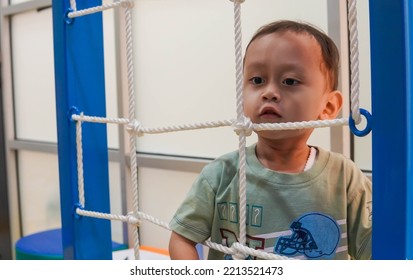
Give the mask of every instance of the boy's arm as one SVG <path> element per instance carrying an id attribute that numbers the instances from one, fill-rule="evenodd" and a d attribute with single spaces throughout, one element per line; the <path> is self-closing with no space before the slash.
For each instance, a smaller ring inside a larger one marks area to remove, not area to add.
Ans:
<path id="1" fill-rule="evenodd" d="M 199 257 L 196 248 L 196 243 L 172 231 L 172 232 L 169 243 L 169 250 L 170 258 L 173 260 L 199 260 Z"/>
<path id="2" fill-rule="evenodd" d="M 349 250 L 350 256 L 354 259 L 358 259 L 362 260 L 367 259 L 371 259 L 372 255 L 372 208 L 372 185 L 370 180 L 363 176 L 357 180 L 359 189 L 356 197 L 351 200 L 348 206 L 348 230 Z"/>

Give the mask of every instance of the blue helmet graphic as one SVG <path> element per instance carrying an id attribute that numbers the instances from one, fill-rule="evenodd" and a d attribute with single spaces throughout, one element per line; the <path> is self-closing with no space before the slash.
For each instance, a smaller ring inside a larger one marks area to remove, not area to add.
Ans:
<path id="1" fill-rule="evenodd" d="M 319 258 L 323 256 L 333 256 L 339 243 L 341 236 L 340 229 L 336 221 L 329 216 L 319 213 L 308 213 L 293 221 L 290 227 L 293 235 L 280 237 L 275 245 L 274 252 L 279 254 L 291 256 L 297 254 L 303 254 L 309 258 Z"/>

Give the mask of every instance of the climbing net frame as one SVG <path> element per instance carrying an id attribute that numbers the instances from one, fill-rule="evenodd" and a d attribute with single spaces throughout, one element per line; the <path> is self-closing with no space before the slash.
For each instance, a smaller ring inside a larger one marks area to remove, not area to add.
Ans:
<path id="1" fill-rule="evenodd" d="M 242 56 L 241 19 L 241 6 L 244 0 L 232 0 L 234 7 L 234 31 L 236 74 L 236 119 L 216 121 L 153 128 L 145 128 L 135 117 L 135 101 L 133 57 L 131 11 L 133 4 L 133 0 L 121 0 L 94 7 L 78 10 L 75 0 L 70 0 L 70 8 L 66 15 L 66 23 L 71 23 L 75 18 L 86 16 L 119 7 L 124 10 L 126 29 L 126 51 L 128 90 L 128 118 L 110 118 L 86 115 L 75 110 L 71 111 L 70 118 L 76 122 L 76 150 L 78 199 L 79 203 L 75 209 L 75 213 L 78 217 L 85 216 L 101 219 L 112 220 L 118 220 L 136 226 L 140 225 L 141 220 L 145 220 L 169 230 L 167 224 L 145 213 L 139 211 L 138 198 L 138 188 L 136 136 L 142 136 L 146 134 L 157 134 L 188 130 L 202 129 L 227 126 L 232 127 L 239 139 L 239 172 L 240 176 L 239 191 L 239 214 L 240 220 L 239 241 L 229 248 L 206 240 L 205 245 L 219 251 L 233 255 L 235 259 L 244 259 L 248 255 L 254 256 L 265 259 L 289 259 L 282 256 L 252 249 L 246 246 L 246 170 L 245 157 L 246 139 L 253 131 L 272 130 L 285 130 L 349 125 L 356 134 L 368 133 L 369 127 L 362 131 L 358 131 L 355 125 L 361 122 L 361 115 L 370 118 L 369 112 L 359 109 L 358 49 L 356 11 L 356 1 L 348 0 L 350 42 L 351 88 L 351 113 L 350 118 L 345 118 L 322 121 L 317 120 L 304 122 L 255 124 L 243 115 L 242 84 Z M 129 133 L 131 182 L 133 193 L 133 210 L 125 215 L 120 215 L 100 212 L 87 208 L 85 197 L 85 188 L 83 164 L 82 123 L 101 123 L 123 125 Z M 135 258 L 139 260 L 139 235 L 137 230 L 134 230 L 134 244 Z"/>

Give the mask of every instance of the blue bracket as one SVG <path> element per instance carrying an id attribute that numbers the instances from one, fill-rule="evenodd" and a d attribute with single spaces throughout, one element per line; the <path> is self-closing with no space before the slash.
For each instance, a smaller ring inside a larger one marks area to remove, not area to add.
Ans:
<path id="1" fill-rule="evenodd" d="M 73 23 L 74 22 L 74 18 L 70 18 L 69 15 L 72 11 L 73 13 L 73 9 L 72 8 L 68 8 L 65 14 L 64 19 L 67 25 L 68 23 L 69 25 Z"/>
<path id="2" fill-rule="evenodd" d="M 367 135 L 371 132 L 372 128 L 372 116 L 367 110 L 360 108 L 360 114 L 366 118 L 367 123 L 365 128 L 361 130 L 360 130 L 357 128 L 354 120 L 350 113 L 349 122 L 349 126 L 353 134 L 359 137 L 363 137 Z"/>

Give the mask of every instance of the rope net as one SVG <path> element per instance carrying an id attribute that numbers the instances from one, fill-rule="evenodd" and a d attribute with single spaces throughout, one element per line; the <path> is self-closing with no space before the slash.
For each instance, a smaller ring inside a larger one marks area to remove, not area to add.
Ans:
<path id="1" fill-rule="evenodd" d="M 284 256 L 253 249 L 246 246 L 246 158 L 245 154 L 246 144 L 246 137 L 250 136 L 253 131 L 274 130 L 290 130 L 310 128 L 316 128 L 349 125 L 349 118 L 341 118 L 330 120 L 321 120 L 281 123 L 253 123 L 243 114 L 242 81 L 243 64 L 241 26 L 241 4 L 246 0 L 230 0 L 234 6 L 234 24 L 236 75 L 236 119 L 203 122 L 152 128 L 145 128 L 135 117 L 135 101 L 132 32 L 131 10 L 133 6 L 133 0 L 120 0 L 77 11 L 76 0 L 70 0 L 71 11 L 67 14 L 68 18 L 80 17 L 114 8 L 123 8 L 126 27 L 126 50 L 129 118 L 110 118 L 80 114 L 73 114 L 72 118 L 76 123 L 77 166 L 79 203 L 80 207 L 75 210 L 77 215 L 109 220 L 115 220 L 127 223 L 138 228 L 143 219 L 170 231 L 168 224 L 154 217 L 139 211 L 138 196 L 137 153 L 136 136 L 140 137 L 146 134 L 156 134 L 222 127 L 231 127 L 238 136 L 239 140 L 239 203 L 240 207 L 239 211 L 240 223 L 238 242 L 229 247 L 206 240 L 204 245 L 227 254 L 232 255 L 234 259 L 245 259 L 249 256 L 254 256 L 263 259 L 291 259 Z M 133 192 L 133 210 L 125 215 L 98 212 L 86 209 L 85 192 L 84 188 L 83 169 L 82 126 L 83 122 L 123 125 L 129 134 L 130 154 L 131 181 Z M 358 41 L 357 42 L 356 0 L 348 0 L 350 44 L 351 82 L 351 118 L 357 124 L 361 122 L 359 103 Z M 139 260 L 139 239 L 138 230 L 134 230 L 134 257 Z"/>

